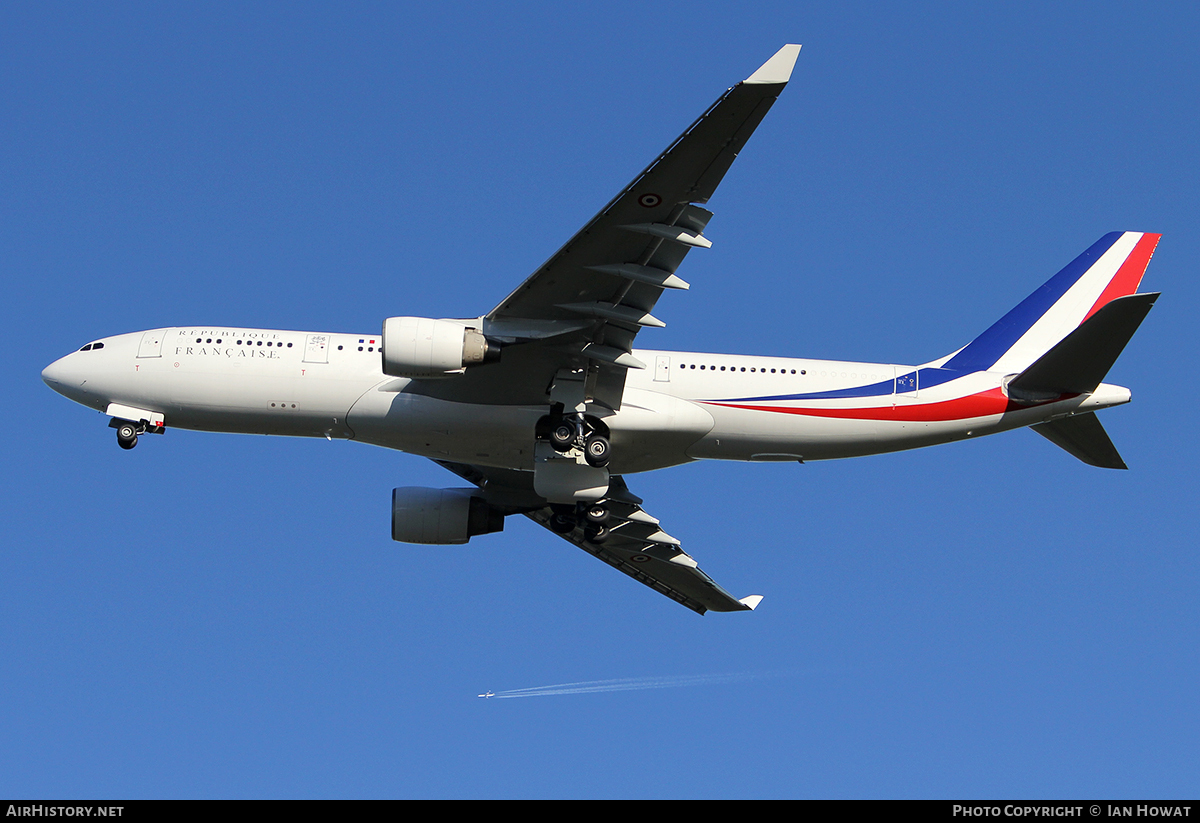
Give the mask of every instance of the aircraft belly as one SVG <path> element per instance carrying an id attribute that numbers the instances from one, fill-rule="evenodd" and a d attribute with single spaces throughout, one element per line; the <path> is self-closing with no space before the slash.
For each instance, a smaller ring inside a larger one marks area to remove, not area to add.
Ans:
<path id="1" fill-rule="evenodd" d="M 236 432 L 304 436 L 353 437 L 347 422 L 349 408 L 365 387 L 361 382 L 349 380 L 312 379 L 254 374 L 224 374 L 214 373 L 182 375 L 172 381 L 170 399 L 164 411 L 170 427 Z"/>
<path id="2" fill-rule="evenodd" d="M 906 420 L 864 419 L 789 413 L 785 411 L 756 411 L 716 406 L 710 407 L 717 422 L 712 432 L 688 451 L 692 458 L 765 461 L 834 459 L 918 448 L 1024 426 L 1044 418 L 1050 411 L 1044 408 L 1015 410 L 1004 413 L 963 419 L 937 420 Z"/>
<path id="3" fill-rule="evenodd" d="M 715 422 L 712 414 L 698 404 L 659 392 L 641 389 L 626 388 L 620 411 L 604 419 L 610 430 L 613 449 L 611 471 L 620 474 L 642 472 L 689 462 L 695 459 L 688 454 L 688 449 L 712 430 Z"/>
<path id="4" fill-rule="evenodd" d="M 1080 398 L 976 417 L 941 420 L 916 420 L 858 419 L 757 411 L 760 418 L 787 418 L 783 421 L 744 419 L 743 415 L 756 413 L 744 410 L 721 408 L 713 411 L 718 423 L 709 435 L 689 450 L 689 455 L 697 459 L 725 459 L 763 461 L 835 459 L 913 449 L 961 440 L 1023 427 L 1074 411 L 1080 406 Z"/>
<path id="5" fill-rule="evenodd" d="M 503 468 L 532 470 L 534 465 L 535 432 L 537 421 L 549 411 L 544 406 L 486 405 L 455 402 L 408 392 L 391 380 L 364 394 L 354 405 L 348 418 L 356 440 L 437 459 Z M 656 392 L 633 390 L 627 392 L 620 411 L 601 416 L 610 431 L 614 453 L 609 468 L 613 474 L 636 473 L 691 461 L 686 449 L 713 427 L 712 416 L 695 404 Z"/>
<path id="6" fill-rule="evenodd" d="M 547 410 L 540 407 L 484 405 L 455 402 L 402 391 L 386 390 L 399 381 L 388 381 L 362 395 L 350 410 L 349 421 L 356 440 L 431 458 L 494 467 L 533 470 L 534 426 Z"/>
<path id="7" fill-rule="evenodd" d="M 748 410 L 713 405 L 707 407 L 717 422 L 712 431 L 688 451 L 689 456 L 698 459 L 723 459 L 774 462 L 792 460 L 813 460 L 874 451 L 878 435 L 878 421 L 835 419 L 785 413 Z"/>

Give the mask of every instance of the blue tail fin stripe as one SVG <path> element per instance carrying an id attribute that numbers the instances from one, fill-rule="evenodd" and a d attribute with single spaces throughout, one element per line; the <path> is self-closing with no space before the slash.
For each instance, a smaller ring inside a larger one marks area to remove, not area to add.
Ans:
<path id="1" fill-rule="evenodd" d="M 1048 281 L 944 364 L 945 369 L 970 372 L 987 370 L 1025 334 L 1041 316 L 1045 314 L 1124 233 L 1111 231 L 1075 259 Z"/>

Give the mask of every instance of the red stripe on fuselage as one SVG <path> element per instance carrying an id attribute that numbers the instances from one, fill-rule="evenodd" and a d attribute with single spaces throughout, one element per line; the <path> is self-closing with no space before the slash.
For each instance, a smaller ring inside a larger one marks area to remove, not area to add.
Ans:
<path id="1" fill-rule="evenodd" d="M 1148 233 L 1143 235 L 1095 303 L 1084 318 L 1085 321 L 1111 300 L 1134 293 L 1137 289 L 1149 263 L 1161 235 Z"/>
<path id="2" fill-rule="evenodd" d="M 945 421 L 999 415 L 1011 410 L 1028 407 L 1009 401 L 1000 387 L 968 396 L 934 403 L 846 409 L 830 408 L 811 408 L 751 405 L 713 401 L 703 401 L 710 404 L 733 408 L 831 418 L 870 420 L 916 421 Z"/>

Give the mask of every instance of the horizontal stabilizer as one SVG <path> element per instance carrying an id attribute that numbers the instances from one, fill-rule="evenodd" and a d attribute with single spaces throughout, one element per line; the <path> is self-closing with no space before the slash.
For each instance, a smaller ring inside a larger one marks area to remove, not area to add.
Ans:
<path id="1" fill-rule="evenodd" d="M 1124 462 L 1095 414 L 1090 412 L 1034 425 L 1032 429 L 1080 460 L 1087 464 L 1103 468 L 1124 469 L 1128 468 Z"/>
<path id="2" fill-rule="evenodd" d="M 1007 384 L 1009 395 L 1015 399 L 1035 399 L 1048 394 L 1083 394 L 1091 392 L 1100 384 L 1157 299 L 1158 293 L 1128 295 L 1110 301 Z"/>

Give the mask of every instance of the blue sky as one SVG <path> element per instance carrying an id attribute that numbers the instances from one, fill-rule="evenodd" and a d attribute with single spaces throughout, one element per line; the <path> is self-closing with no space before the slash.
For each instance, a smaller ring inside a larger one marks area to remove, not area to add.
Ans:
<path id="1" fill-rule="evenodd" d="M 1200 773 L 1200 568 L 1196 548 L 1196 389 L 1183 372 L 1195 356 L 1197 213 L 1197 12 L 1194 4 L 666 4 L 613 2 L 574 11 L 557 4 L 6 4 L 0 12 L 0 264 L 8 355 L 0 363 L 14 430 L 2 443 L 0 593 L 0 795 L 34 797 L 1195 797 Z M 485 313 L 546 258 L 718 96 L 788 41 L 804 44 L 792 81 L 710 202 L 712 248 L 685 261 L 691 292 L 666 295 L 655 311 L 669 326 L 638 337 L 647 347 L 920 363 L 959 348 L 1108 230 L 1163 233 L 1142 287 L 1164 294 L 1108 378 L 1133 389 L 1133 404 L 1101 415 L 1131 471 L 1090 469 L 1029 431 L 897 455 L 797 466 L 702 463 L 630 478 L 630 485 L 712 576 L 734 593 L 766 595 L 756 613 L 697 617 L 523 520 L 463 547 L 413 547 L 389 540 L 389 489 L 399 485 L 457 486 L 456 478 L 422 459 L 358 444 L 172 431 L 123 453 L 101 417 L 54 394 L 38 378 L 47 363 L 100 335 L 192 323 L 373 332 L 387 315 L 464 316 Z M 483 701 L 476 693 L 618 678 L 679 679 L 680 687 Z"/>

